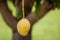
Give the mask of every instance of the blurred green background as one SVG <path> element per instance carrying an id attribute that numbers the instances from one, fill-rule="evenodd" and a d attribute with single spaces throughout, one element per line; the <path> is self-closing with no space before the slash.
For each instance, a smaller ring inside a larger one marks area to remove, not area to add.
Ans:
<path id="1" fill-rule="evenodd" d="M 50 11 L 41 19 L 33 25 L 32 32 L 32 40 L 60 40 L 60 9 L 55 8 L 55 9 Z"/>
<path id="2" fill-rule="evenodd" d="M 9 27 L 4 21 L 2 18 L 1 13 L 0 15 L 0 40 L 12 40 L 12 31 Z"/>

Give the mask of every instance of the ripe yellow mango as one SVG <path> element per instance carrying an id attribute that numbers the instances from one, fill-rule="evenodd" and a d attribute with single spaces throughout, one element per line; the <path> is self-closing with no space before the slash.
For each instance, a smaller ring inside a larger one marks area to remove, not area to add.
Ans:
<path id="1" fill-rule="evenodd" d="M 25 36 L 27 35 L 30 29 L 30 22 L 27 20 L 29 19 L 23 18 L 17 23 L 17 30 L 20 35 Z"/>

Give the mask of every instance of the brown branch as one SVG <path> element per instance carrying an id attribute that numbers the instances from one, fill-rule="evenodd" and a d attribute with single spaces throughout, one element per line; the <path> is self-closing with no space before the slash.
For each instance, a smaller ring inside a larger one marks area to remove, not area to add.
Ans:
<path id="1" fill-rule="evenodd" d="M 16 31 L 17 19 L 12 16 L 11 11 L 10 11 L 5 3 L 0 3 L 0 9 L 2 16 L 5 21 L 13 30 L 14 31 Z"/>
<path id="2" fill-rule="evenodd" d="M 25 10 L 25 14 L 28 15 L 31 11 L 33 4 L 35 0 L 25 0 L 25 7 L 24 5 Z"/>
<path id="3" fill-rule="evenodd" d="M 31 37 L 29 33 L 28 35 L 23 37 L 24 36 L 22 36 L 16 32 L 16 33 L 13 34 L 13 40 L 31 40 Z"/>
<path id="4" fill-rule="evenodd" d="M 49 0 L 45 1 L 44 2 L 41 6 L 41 9 L 39 13 L 41 13 L 37 16 L 39 16 L 39 18 L 43 17 L 48 11 L 54 8 L 54 6 L 53 2 L 52 2 Z"/>
<path id="5" fill-rule="evenodd" d="M 29 13 L 29 14 L 26 18 L 32 23 L 30 24 L 34 24 L 39 18 L 40 20 L 49 10 L 53 9 L 53 3 L 49 3 L 49 1 L 44 1 L 44 2 L 41 6 L 40 12 L 39 13 L 37 17 L 35 13 Z M 38 19 L 36 18 L 38 17 Z"/>
<path id="6" fill-rule="evenodd" d="M 23 0 L 13 0 L 14 6 L 15 4 L 16 12 L 16 16 L 18 16 L 19 9 L 21 9 L 22 5 L 21 1 Z"/>

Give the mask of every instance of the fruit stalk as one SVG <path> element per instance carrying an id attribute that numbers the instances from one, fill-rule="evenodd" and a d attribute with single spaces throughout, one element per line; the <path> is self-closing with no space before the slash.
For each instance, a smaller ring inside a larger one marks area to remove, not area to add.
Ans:
<path id="1" fill-rule="evenodd" d="M 23 18 L 25 17 L 24 10 L 24 0 L 22 0 L 22 8 Z"/>

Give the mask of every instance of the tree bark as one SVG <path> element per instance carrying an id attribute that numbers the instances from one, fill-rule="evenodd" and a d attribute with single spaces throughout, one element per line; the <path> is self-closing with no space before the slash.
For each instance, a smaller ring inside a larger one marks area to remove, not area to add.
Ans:
<path id="1" fill-rule="evenodd" d="M 4 20 L 13 30 L 14 33 L 16 30 L 17 23 L 17 19 L 14 17 L 12 15 L 11 11 L 10 11 L 5 3 L 0 3 L 0 9 L 2 16 Z"/>

